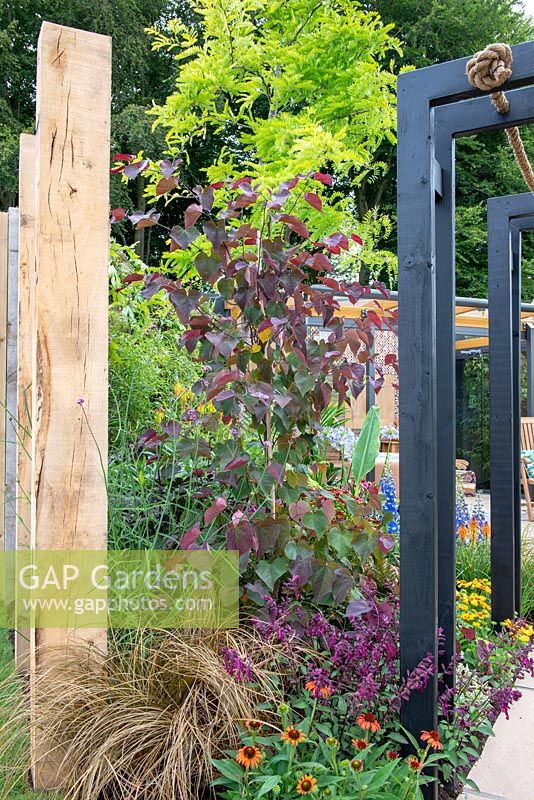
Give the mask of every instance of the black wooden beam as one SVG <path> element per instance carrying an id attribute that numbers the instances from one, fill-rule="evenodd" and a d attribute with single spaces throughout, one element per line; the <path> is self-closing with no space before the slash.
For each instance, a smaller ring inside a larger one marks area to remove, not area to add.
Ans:
<path id="1" fill-rule="evenodd" d="M 521 501 L 520 492 L 521 338 L 520 300 L 521 286 L 521 231 L 534 229 L 534 196 L 528 192 L 522 194 L 493 198 L 488 201 L 488 258 L 490 369 L 490 444 L 492 537 L 491 542 L 492 600 L 492 618 L 498 623 L 519 613 L 521 602 Z"/>
<path id="2" fill-rule="evenodd" d="M 454 360 L 454 257 L 454 165 L 453 138 L 529 122 L 534 116 L 534 42 L 513 47 L 514 69 L 512 79 L 503 86 L 510 100 L 510 112 L 504 116 L 497 115 L 489 98 L 469 86 L 465 73 L 467 58 L 402 74 L 398 80 L 398 209 L 400 397 L 400 481 L 402 488 L 400 551 L 401 567 L 401 670 L 404 675 L 429 652 L 437 658 L 438 611 L 450 634 L 455 613 L 452 609 L 454 586 L 452 565 L 438 562 L 438 552 L 442 558 L 451 553 L 454 540 L 454 518 L 451 509 L 451 484 L 454 480 Z M 402 722 L 416 737 L 437 723 L 437 679 L 432 679 L 424 693 L 413 695 L 402 711 Z M 437 798 L 437 785 L 426 788 L 425 798 Z M 511 336 L 511 307 L 503 317 Z M 513 401 L 510 376 L 510 407 Z M 454 649 L 453 636 L 447 647 Z"/>

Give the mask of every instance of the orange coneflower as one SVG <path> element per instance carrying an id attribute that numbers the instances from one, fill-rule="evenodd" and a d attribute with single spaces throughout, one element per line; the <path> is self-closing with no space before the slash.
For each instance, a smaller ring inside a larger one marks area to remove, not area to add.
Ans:
<path id="1" fill-rule="evenodd" d="M 242 747 L 237 753 L 236 758 L 236 762 L 247 769 L 254 769 L 258 767 L 264 755 L 259 748 L 253 745 L 249 745 Z"/>
<path id="2" fill-rule="evenodd" d="M 399 758 L 399 753 L 398 751 L 390 750 L 391 751 L 387 751 L 387 758 L 391 760 L 395 760 Z"/>
<path id="3" fill-rule="evenodd" d="M 357 739 L 353 738 L 352 741 L 353 746 L 358 750 L 363 750 L 367 748 L 368 744 L 365 740 L 361 739 Z"/>
<path id="4" fill-rule="evenodd" d="M 364 766 L 364 762 L 362 760 L 358 759 L 353 759 L 350 763 L 350 765 L 353 770 L 358 772 L 363 770 Z"/>
<path id="5" fill-rule="evenodd" d="M 305 775 L 297 782 L 297 793 L 301 795 L 305 795 L 310 793 L 314 791 L 317 786 L 317 782 L 316 778 L 310 775 Z"/>
<path id="6" fill-rule="evenodd" d="M 332 688 L 326 685 L 319 687 L 315 681 L 310 680 L 305 683 L 305 689 L 316 696 L 318 694 L 325 698 L 329 698 L 332 694 Z"/>
<path id="7" fill-rule="evenodd" d="M 378 732 L 380 729 L 380 725 L 377 720 L 375 715 L 371 712 L 367 712 L 358 716 L 356 720 L 357 724 L 364 730 L 368 730 L 374 733 Z"/>
<path id="8" fill-rule="evenodd" d="M 246 729 L 252 732 L 257 732 L 261 729 L 262 725 L 261 721 L 255 720 L 246 720 L 244 724 Z"/>
<path id="9" fill-rule="evenodd" d="M 408 764 L 411 769 L 416 770 L 420 770 L 422 766 L 422 763 L 417 757 L 413 756 L 409 758 L 408 759 Z"/>
<path id="10" fill-rule="evenodd" d="M 430 731 L 422 731 L 421 737 L 420 737 L 423 742 L 427 742 L 429 746 L 436 750 L 443 750 L 443 745 L 441 742 L 439 733 L 435 729 Z"/>
<path id="11" fill-rule="evenodd" d="M 290 726 L 281 734 L 281 739 L 292 746 L 296 746 L 301 742 L 305 741 L 306 737 L 302 731 Z"/>

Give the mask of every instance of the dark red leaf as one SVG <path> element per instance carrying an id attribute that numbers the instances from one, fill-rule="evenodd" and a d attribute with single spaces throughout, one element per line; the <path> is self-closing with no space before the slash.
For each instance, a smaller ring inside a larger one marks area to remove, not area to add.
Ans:
<path id="1" fill-rule="evenodd" d="M 164 194 L 173 189 L 177 186 L 178 182 L 175 177 L 170 177 L 168 178 L 164 177 L 159 180 L 156 186 L 156 195 L 159 196 Z"/>
<path id="2" fill-rule="evenodd" d="M 140 229 L 153 226 L 158 222 L 161 215 L 152 208 L 148 212 L 140 211 L 133 212 L 133 214 L 129 215 L 128 219 L 135 225 L 136 229 Z"/>
<path id="3" fill-rule="evenodd" d="M 145 275 L 138 273 L 132 273 L 124 277 L 123 282 L 123 286 L 127 286 L 135 282 L 142 281 L 145 279 Z"/>
<path id="4" fill-rule="evenodd" d="M 267 468 L 267 470 L 277 483 L 281 482 L 283 478 L 285 470 L 285 465 L 276 462 L 272 462 Z"/>
<path id="5" fill-rule="evenodd" d="M 148 445 L 152 445 L 161 441 L 161 438 L 157 431 L 153 429 L 146 429 L 140 436 L 138 440 L 138 447 L 144 447 Z"/>
<path id="6" fill-rule="evenodd" d="M 192 311 L 196 308 L 200 297 L 201 296 L 199 292 L 191 292 L 190 294 L 186 294 L 183 290 L 175 289 L 169 293 L 169 298 L 172 304 L 175 308 L 179 318 L 183 325 L 187 325 Z"/>
<path id="7" fill-rule="evenodd" d="M 227 238 L 227 234 L 225 224 L 223 220 L 220 220 L 216 223 L 210 220 L 203 224 L 203 230 L 208 240 L 212 245 L 213 249 L 217 251 L 226 240 Z"/>
<path id="8" fill-rule="evenodd" d="M 252 549 L 258 551 L 258 540 L 255 527 L 247 520 L 243 519 L 238 524 L 228 526 L 225 531 L 228 550 L 238 550 L 241 556 Z"/>
<path id="9" fill-rule="evenodd" d="M 123 207 L 119 207 L 112 210 L 110 220 L 111 224 L 119 222 L 127 215 Z"/>
<path id="10" fill-rule="evenodd" d="M 112 157 L 112 161 L 125 161 L 129 162 L 133 161 L 133 160 L 135 156 L 131 154 L 120 153 L 113 156 Z"/>
<path id="11" fill-rule="evenodd" d="M 350 238 L 358 244 L 358 245 L 363 246 L 363 241 L 359 235 L 353 233 Z"/>
<path id="12" fill-rule="evenodd" d="M 200 205 L 202 210 L 206 212 L 210 212 L 213 206 L 214 198 L 214 186 L 210 186 L 205 189 L 199 186 L 195 186 L 192 192 L 198 197 Z"/>
<path id="13" fill-rule="evenodd" d="M 320 197 L 316 194 L 312 192 L 306 192 L 303 197 L 303 198 L 307 203 L 318 211 L 322 211 L 322 201 Z"/>
<path id="14" fill-rule="evenodd" d="M 200 235 L 199 231 L 195 228 L 189 227 L 185 229 L 177 225 L 171 229 L 170 236 L 172 241 L 176 244 L 179 249 L 187 249 L 191 243 L 197 239 Z"/>
<path id="15" fill-rule="evenodd" d="M 313 176 L 315 180 L 316 180 L 328 186 L 332 186 L 333 182 L 332 178 L 330 175 L 319 172 L 315 172 Z"/>
<path id="16" fill-rule="evenodd" d="M 231 470 L 238 469 L 248 463 L 249 459 L 248 455 L 243 454 L 234 458 L 224 466 L 224 470 Z"/>
<path id="17" fill-rule="evenodd" d="M 235 189 L 242 185 L 243 184 L 248 183 L 250 186 L 251 180 L 251 178 L 247 176 L 242 176 L 242 177 L 233 182 L 230 186 L 230 189 Z"/>
<path id="18" fill-rule="evenodd" d="M 185 229 L 189 228 L 194 225 L 199 218 L 202 214 L 203 210 L 201 206 L 197 204 L 190 204 L 186 209 L 184 215 L 184 219 Z"/>
<path id="19" fill-rule="evenodd" d="M 382 321 L 381 317 L 379 317 L 377 313 L 370 309 L 366 311 L 367 318 L 380 330 L 382 329 Z"/>
<path id="20" fill-rule="evenodd" d="M 461 632 L 464 637 L 469 641 L 473 641 L 476 637 L 476 633 L 474 628 L 461 627 Z"/>
<path id="21" fill-rule="evenodd" d="M 324 239 L 324 244 L 327 248 L 331 252 L 335 254 L 339 254 L 341 248 L 348 251 L 349 247 L 347 237 L 341 233 L 337 232 L 332 234 Z"/>
<path id="22" fill-rule="evenodd" d="M 179 436 L 181 429 L 181 425 L 178 421 L 174 420 L 170 420 L 162 423 L 162 430 L 168 435 L 173 438 L 177 438 Z"/>
<path id="23" fill-rule="evenodd" d="M 314 254 L 313 259 L 312 268 L 319 272 L 323 271 L 330 272 L 332 268 L 332 266 L 329 258 L 323 253 L 318 252 Z"/>
<path id="24" fill-rule="evenodd" d="M 164 178 L 170 178 L 175 172 L 178 166 L 179 166 L 183 163 L 182 159 L 176 159 L 172 161 L 168 160 L 162 160 L 159 165 Z"/>
<path id="25" fill-rule="evenodd" d="M 205 525 L 210 525 L 217 517 L 227 506 L 227 500 L 223 497 L 218 497 L 212 504 L 204 513 L 204 521 Z"/>
<path id="26" fill-rule="evenodd" d="M 308 229 L 306 225 L 300 220 L 296 217 L 292 215 L 286 214 L 282 214 L 279 218 L 280 221 L 286 223 L 292 230 L 303 238 L 308 238 L 310 234 Z"/>
<path id="27" fill-rule="evenodd" d="M 156 273 L 149 273 L 145 279 L 145 287 L 141 293 L 141 296 L 145 299 L 149 299 L 162 289 L 166 279 L 160 273 L 154 272 Z"/>
<path id="28" fill-rule="evenodd" d="M 188 550 L 192 545 L 196 543 L 201 532 L 200 528 L 198 524 L 196 524 L 186 531 L 180 542 L 180 549 L 184 550 Z"/>
<path id="29" fill-rule="evenodd" d="M 149 162 L 146 158 L 142 160 L 129 163 L 124 169 L 123 174 L 129 179 L 134 179 L 149 166 Z"/>

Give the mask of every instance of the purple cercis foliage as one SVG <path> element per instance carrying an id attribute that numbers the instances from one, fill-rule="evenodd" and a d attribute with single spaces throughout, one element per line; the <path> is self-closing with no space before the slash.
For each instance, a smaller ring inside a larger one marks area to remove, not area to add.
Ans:
<path id="1" fill-rule="evenodd" d="M 143 434 L 139 444 L 153 462 L 171 440 L 181 460 L 191 459 L 193 468 L 209 468 L 212 484 L 220 487 L 218 497 L 208 485 L 201 489 L 207 505 L 184 533 L 181 547 L 226 547 L 240 552 L 242 573 L 248 569 L 250 599 L 278 591 L 284 581 L 292 579 L 318 603 L 344 602 L 354 584 L 353 574 L 371 555 L 390 552 L 394 541 L 381 526 L 380 513 L 371 524 L 368 517 L 381 508 L 377 496 L 359 497 L 359 487 L 343 499 L 347 514 L 340 515 L 338 498 L 326 487 L 318 486 L 314 462 L 322 412 L 333 402 L 341 406 L 362 392 L 377 330 L 397 331 L 397 312 L 382 310 L 378 303 L 347 326 L 341 312 L 340 295 L 353 304 L 370 295 L 371 287 L 334 278 L 335 260 L 342 255 L 356 259 L 361 241 L 357 234 L 327 233 L 311 236 L 309 216 L 322 217 L 322 193 L 330 190 L 332 179 L 321 172 L 298 176 L 273 189 L 254 184 L 246 178 L 187 191 L 194 201 L 185 208 L 183 223 L 168 230 L 171 250 L 178 251 L 194 266 L 194 276 L 183 280 L 164 272 L 135 273 L 126 277 L 125 286 L 143 283 L 142 296 L 148 299 L 163 291 L 185 328 L 179 342 L 204 370 L 192 389 L 206 410 L 196 414 L 194 426 L 184 417 L 162 421 L 160 430 L 150 429 Z M 159 165 L 164 172 L 161 195 L 186 197 L 179 176 L 179 162 Z M 154 209 L 128 216 L 137 228 L 161 224 L 159 214 Z M 236 432 L 213 443 L 204 433 L 223 425 Z M 377 363 L 370 383 L 379 391 L 385 379 Z M 311 335 L 308 320 L 313 316 L 320 324 L 321 334 Z M 389 354 L 385 363 L 396 368 L 396 354 Z M 130 176 L 132 162 L 127 160 L 122 173 Z M 373 284 L 386 298 L 389 292 L 380 284 Z M 144 162 L 136 165 L 135 170 L 147 169 Z"/>

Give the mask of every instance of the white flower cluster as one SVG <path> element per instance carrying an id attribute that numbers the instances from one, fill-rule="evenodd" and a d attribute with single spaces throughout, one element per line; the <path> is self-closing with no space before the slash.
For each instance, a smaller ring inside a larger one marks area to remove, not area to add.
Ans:
<path id="1" fill-rule="evenodd" d="M 380 435 L 380 439 L 383 441 L 397 441 L 399 438 L 399 431 L 397 426 L 391 424 L 381 428 Z"/>
<path id="2" fill-rule="evenodd" d="M 351 455 L 358 437 L 354 431 L 344 426 L 340 426 L 338 427 L 328 428 L 323 431 L 320 436 L 329 445 L 340 452 L 346 455 Z"/>

